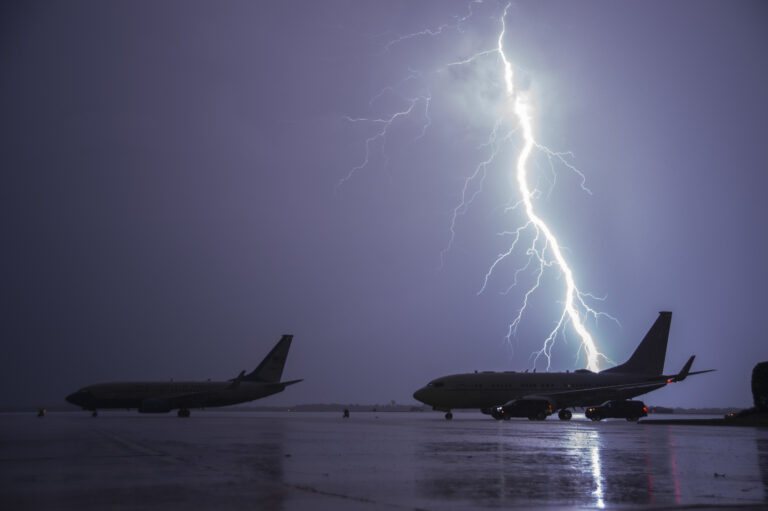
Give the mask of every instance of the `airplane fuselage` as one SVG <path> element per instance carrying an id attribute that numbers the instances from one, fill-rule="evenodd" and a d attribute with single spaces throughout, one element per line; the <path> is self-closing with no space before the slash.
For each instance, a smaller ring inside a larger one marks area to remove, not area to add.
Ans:
<path id="1" fill-rule="evenodd" d="M 666 385 L 666 380 L 659 381 L 659 375 L 645 375 L 614 373 L 604 374 L 585 371 L 568 372 L 536 373 L 514 372 L 487 372 L 454 374 L 435 379 L 414 393 L 414 397 L 437 410 L 448 411 L 452 409 L 486 409 L 504 404 L 512 400 L 534 395 L 544 395 L 573 392 L 575 397 L 568 399 L 567 406 L 587 407 L 599 404 L 609 399 L 626 399 L 646 393 Z M 590 395 L 582 397 L 577 396 L 579 389 L 592 389 L 634 383 L 645 384 L 654 382 L 659 384 L 645 387 L 619 390 L 611 389 L 603 393 L 591 391 Z"/>
<path id="2" fill-rule="evenodd" d="M 106 383 L 90 385 L 69 396 L 67 400 L 89 410 L 117 408 L 126 409 L 135 408 L 144 411 L 166 411 L 177 408 L 200 408 L 224 406 L 247 402 L 280 392 L 285 388 L 285 384 L 278 382 L 274 383 L 252 382 L 243 381 L 236 384 L 231 381 L 220 382 L 207 381 L 203 382 L 124 382 Z"/>
<path id="3" fill-rule="evenodd" d="M 256 368 L 248 374 L 244 370 L 236 377 L 227 381 L 194 381 L 126 382 L 104 383 L 89 385 L 67 396 L 66 401 L 88 410 L 96 411 L 100 409 L 136 409 L 140 412 L 149 413 L 164 413 L 178 408 L 180 417 L 189 417 L 189 409 L 226 406 L 251 401 L 283 391 L 286 387 L 303 380 L 280 381 L 293 336 L 286 333 Z"/>
<path id="4" fill-rule="evenodd" d="M 622 364 L 604 370 L 598 373 L 583 369 L 570 372 L 537 373 L 533 372 L 480 372 L 448 375 L 433 380 L 414 393 L 414 398 L 439 410 L 448 412 L 445 418 L 450 419 L 452 409 L 477 409 L 493 415 L 494 411 L 513 400 L 547 401 L 550 410 L 560 410 L 559 416 L 561 420 L 569 420 L 572 415 L 568 408 L 595 406 L 609 400 L 624 400 L 650 392 L 671 383 L 681 382 L 689 375 L 706 373 L 712 370 L 690 372 L 695 356 L 691 356 L 680 372 L 672 375 L 663 375 L 672 312 L 662 311 L 629 359 Z"/>

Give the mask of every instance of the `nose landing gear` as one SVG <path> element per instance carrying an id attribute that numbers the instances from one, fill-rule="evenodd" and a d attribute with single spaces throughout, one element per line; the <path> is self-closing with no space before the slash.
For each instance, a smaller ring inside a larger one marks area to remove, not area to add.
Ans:
<path id="1" fill-rule="evenodd" d="M 453 414 L 449 411 L 445 414 L 445 419 L 447 420 L 451 420 L 453 418 Z"/>

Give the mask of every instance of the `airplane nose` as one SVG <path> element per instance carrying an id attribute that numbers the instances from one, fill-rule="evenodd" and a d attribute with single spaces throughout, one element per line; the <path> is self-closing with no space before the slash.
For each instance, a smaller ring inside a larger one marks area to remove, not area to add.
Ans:
<path id="1" fill-rule="evenodd" d="M 425 388 L 421 388 L 414 393 L 413 396 L 415 399 L 423 403 L 427 404 L 425 400 L 427 392 Z"/>
<path id="2" fill-rule="evenodd" d="M 91 396 L 88 392 L 82 390 L 80 390 L 65 397 L 66 401 L 77 406 L 86 407 Z"/>

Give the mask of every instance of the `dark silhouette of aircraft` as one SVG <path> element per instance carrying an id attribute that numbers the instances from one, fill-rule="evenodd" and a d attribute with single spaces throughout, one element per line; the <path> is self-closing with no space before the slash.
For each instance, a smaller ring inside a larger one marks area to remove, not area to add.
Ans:
<path id="1" fill-rule="evenodd" d="M 257 368 L 248 374 L 243 371 L 235 378 L 227 381 L 161 382 L 140 382 L 106 383 L 89 385 L 66 397 L 67 401 L 92 412 L 95 416 L 100 409 L 136 409 L 143 413 L 166 413 L 177 408 L 179 417 L 189 417 L 191 408 L 221 407 L 250 401 L 281 392 L 288 386 L 303 380 L 280 381 L 293 336 L 284 334 L 281 339 L 262 361 Z"/>
<path id="2" fill-rule="evenodd" d="M 663 371 L 672 313 L 660 312 L 658 318 L 629 359 L 623 364 L 595 373 L 585 369 L 568 372 L 525 373 L 515 372 L 480 372 L 450 375 L 435 379 L 414 393 L 414 398 L 440 411 L 446 411 L 446 419 L 452 419 L 451 409 L 480 409 L 482 413 L 491 414 L 492 410 L 514 400 L 546 400 L 551 404 L 552 410 L 559 410 L 558 416 L 562 420 L 569 420 L 572 415 L 570 408 L 595 406 L 609 400 L 628 399 L 657 389 L 669 384 L 683 381 L 687 376 L 709 372 L 714 370 L 690 372 L 695 356 L 691 356 L 680 372 L 673 375 L 664 375 Z"/>

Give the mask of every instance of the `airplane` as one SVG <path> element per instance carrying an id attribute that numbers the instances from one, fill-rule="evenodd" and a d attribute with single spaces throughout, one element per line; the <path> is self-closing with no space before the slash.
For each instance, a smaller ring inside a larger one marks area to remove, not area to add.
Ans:
<path id="1" fill-rule="evenodd" d="M 596 373 L 585 369 L 568 372 L 496 372 L 488 371 L 450 375 L 434 379 L 413 394 L 414 398 L 438 411 L 446 411 L 445 418 L 449 420 L 453 417 L 451 409 L 479 409 L 483 413 L 491 415 L 497 407 L 514 400 L 546 400 L 561 420 L 571 420 L 572 414 L 571 409 L 595 406 L 607 400 L 628 399 L 660 388 L 670 383 L 682 382 L 688 376 L 710 372 L 715 369 L 690 372 L 695 355 L 690 358 L 678 374 L 664 376 L 663 371 L 672 313 L 663 310 L 631 356 L 625 363 Z M 543 413 L 539 418 L 546 417 Z"/>
<path id="2" fill-rule="evenodd" d="M 137 409 L 142 413 L 166 413 L 178 408 L 178 417 L 190 417 L 190 408 L 202 408 L 226 406 L 250 401 L 281 392 L 286 387 L 304 380 L 280 381 L 291 343 L 293 335 L 284 335 L 253 372 L 246 374 L 242 370 L 236 378 L 221 382 L 208 381 L 188 382 L 133 382 L 96 384 L 87 386 L 67 396 L 66 401 L 93 412 L 93 416 L 97 416 L 99 409 Z"/>

